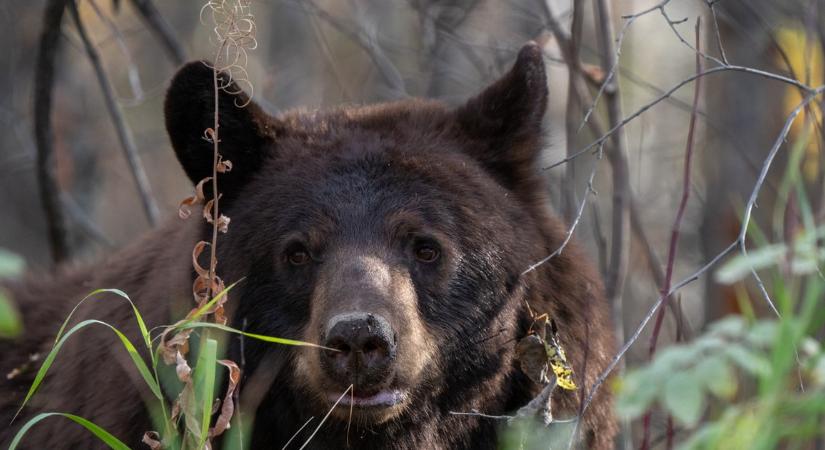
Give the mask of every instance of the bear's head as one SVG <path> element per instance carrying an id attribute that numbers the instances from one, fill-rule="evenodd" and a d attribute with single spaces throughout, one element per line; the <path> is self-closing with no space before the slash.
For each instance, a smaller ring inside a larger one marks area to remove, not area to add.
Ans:
<path id="1" fill-rule="evenodd" d="M 512 389 L 502 387 L 513 380 L 513 347 L 530 323 L 523 303 L 532 287 L 524 268 L 554 250 L 543 224 L 546 217 L 541 178 L 536 166 L 542 142 L 542 123 L 548 96 L 542 52 L 535 43 L 523 47 L 511 71 L 458 109 L 434 101 L 410 100 L 371 106 L 349 106 L 327 111 L 300 111 L 272 117 L 233 84 L 219 91 L 219 152 L 234 165 L 230 172 L 219 175 L 222 212 L 232 218 L 228 233 L 218 239 L 219 272 L 227 282 L 245 279 L 233 292 L 232 326 L 254 333 L 305 340 L 331 349 L 279 346 L 247 340 L 234 343 L 235 358 L 245 360 L 246 390 L 258 389 L 259 416 L 276 409 L 269 417 L 322 416 L 350 386 L 332 417 L 347 419 L 351 411 L 357 423 L 378 426 L 412 417 L 413 411 L 512 407 Z M 204 133 L 214 121 L 213 72 L 200 61 L 184 67 L 173 80 L 165 105 L 167 129 L 181 165 L 194 183 L 212 174 L 213 148 Z M 258 418 L 256 427 L 279 426 Z"/>

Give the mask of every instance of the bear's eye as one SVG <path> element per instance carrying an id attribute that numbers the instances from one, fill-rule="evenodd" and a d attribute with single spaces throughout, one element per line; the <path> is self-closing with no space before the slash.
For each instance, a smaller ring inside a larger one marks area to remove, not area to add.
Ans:
<path id="1" fill-rule="evenodd" d="M 434 245 L 430 243 L 421 243 L 416 245 L 414 252 L 417 260 L 424 263 L 432 263 L 436 261 L 440 256 L 440 252 L 438 248 Z"/>
<path id="2" fill-rule="evenodd" d="M 297 244 L 289 247 L 286 253 L 286 258 L 289 263 L 294 266 L 300 266 L 308 264 L 312 259 L 312 258 L 308 250 L 304 246 Z"/>

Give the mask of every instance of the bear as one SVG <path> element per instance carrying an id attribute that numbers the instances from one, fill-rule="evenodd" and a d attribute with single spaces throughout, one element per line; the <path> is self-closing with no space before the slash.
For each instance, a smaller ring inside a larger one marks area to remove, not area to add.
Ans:
<path id="1" fill-rule="evenodd" d="M 567 236 L 567 226 L 553 214 L 538 160 L 544 144 L 543 122 L 549 95 L 542 49 L 531 42 L 523 47 L 510 71 L 463 105 L 454 108 L 434 100 L 405 99 L 389 103 L 269 115 L 221 72 L 219 94 L 221 155 L 232 162 L 232 170 L 219 175 L 221 211 L 232 219 L 229 231 L 219 238 L 216 251 L 221 278 L 236 283 L 227 306 L 230 325 L 247 332 L 302 340 L 325 348 L 286 346 L 232 336 L 225 351 L 242 366 L 240 405 L 255 412 L 250 448 L 279 448 L 307 441 L 314 426 L 300 429 L 313 416 L 316 424 L 340 398 L 340 404 L 305 448 L 410 449 L 495 449 L 505 423 L 481 415 L 452 413 L 476 411 L 491 415 L 512 414 L 543 390 L 520 369 L 515 346 L 535 325 L 537 313 L 547 313 L 558 327 L 558 337 L 572 368 L 577 391 L 555 389 L 552 413 L 557 418 L 576 417 L 589 388 L 608 365 L 616 347 L 599 274 L 573 239 L 559 254 L 531 270 L 526 269 L 557 250 Z M 2 283 L 22 310 L 26 332 L 20 340 L 0 343 L 0 367 L 4 375 L 25 365 L 29 355 L 49 350 L 59 326 L 80 298 L 97 288 L 120 288 L 133 299 L 150 328 L 180 319 L 192 306 L 192 247 L 211 236 L 212 227 L 201 220 L 172 220 L 95 265 L 62 268 L 57 275 Z M 91 420 L 136 449 L 145 431 L 154 429 L 144 403 L 151 395 L 110 330 L 94 326 L 72 337 L 60 352 L 41 389 L 13 424 L 0 431 L 0 443 L 8 443 L 22 423 L 41 411 L 71 412 Z M 172 79 L 164 105 L 167 133 L 184 172 L 194 184 L 213 173 L 213 145 L 203 136 L 213 122 L 214 100 L 213 71 L 204 61 L 185 65 Z M 599 389 L 580 422 L 579 448 L 609 449 L 617 432 L 609 389 Z M 54 417 L 34 426 L 22 443 L 27 448 L 97 448 L 103 445 L 81 426 Z M 138 343 L 140 335 L 128 304 L 108 295 L 82 305 L 75 317 L 105 319 Z M 1 381 L 0 420 L 7 425 L 25 397 L 35 369 Z"/>

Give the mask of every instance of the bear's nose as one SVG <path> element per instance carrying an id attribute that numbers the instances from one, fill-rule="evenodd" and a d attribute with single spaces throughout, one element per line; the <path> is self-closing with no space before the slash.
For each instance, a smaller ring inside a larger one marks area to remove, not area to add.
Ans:
<path id="1" fill-rule="evenodd" d="M 395 334 L 388 321 L 379 315 L 368 313 L 348 313 L 335 316 L 328 323 L 324 346 L 334 350 L 326 350 L 321 353 L 322 365 L 330 377 L 345 384 L 353 384 L 356 390 L 367 391 L 378 386 L 390 375 L 396 352 L 396 343 Z"/>

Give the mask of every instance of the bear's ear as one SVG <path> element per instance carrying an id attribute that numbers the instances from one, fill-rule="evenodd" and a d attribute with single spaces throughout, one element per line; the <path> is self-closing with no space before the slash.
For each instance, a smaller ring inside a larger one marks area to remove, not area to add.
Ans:
<path id="1" fill-rule="evenodd" d="M 542 147 L 542 122 L 548 99 L 548 90 L 542 51 L 538 44 L 530 42 L 521 49 L 514 65 L 507 74 L 456 110 L 456 118 L 465 137 L 469 137 L 470 141 L 466 151 L 474 157 L 504 185 L 518 191 L 520 183 L 535 179 L 535 164 Z"/>
<path id="2" fill-rule="evenodd" d="M 168 90 L 164 107 L 166 128 L 176 155 L 188 177 L 196 184 L 213 173 L 213 145 L 208 130 L 214 128 L 215 105 L 213 71 L 210 64 L 204 61 L 194 61 L 182 67 L 174 77 Z M 243 92 L 235 82 L 230 82 L 227 74 L 221 71 L 218 76 L 219 122 L 218 132 L 219 150 L 223 160 L 229 160 L 232 165 L 231 170 L 220 174 L 220 190 L 223 195 L 231 195 L 252 176 L 253 172 L 259 168 L 274 138 L 275 120 L 266 113 Z"/>

